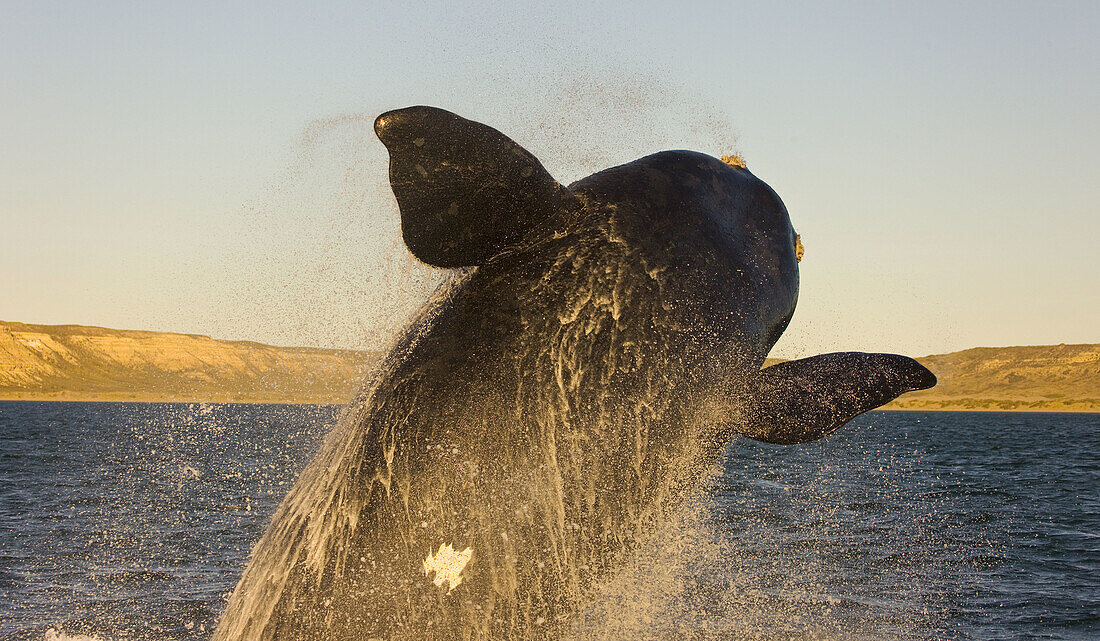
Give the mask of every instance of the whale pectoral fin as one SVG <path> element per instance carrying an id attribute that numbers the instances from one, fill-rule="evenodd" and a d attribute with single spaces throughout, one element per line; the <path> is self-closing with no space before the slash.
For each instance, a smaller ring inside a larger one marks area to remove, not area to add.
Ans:
<path id="1" fill-rule="evenodd" d="M 885 404 L 906 392 L 930 388 L 936 384 L 936 376 L 912 358 L 891 354 L 846 352 L 821 355 L 782 363 L 763 369 L 753 385 L 743 418 L 742 434 L 754 439 L 777 444 L 793 444 L 809 442 L 829 434 L 856 416 Z"/>
<path id="2" fill-rule="evenodd" d="M 375 131 L 390 155 L 390 182 L 400 207 L 403 239 L 416 258 L 441 268 L 479 265 L 521 239 L 530 229 L 562 211 L 580 206 L 571 191 L 556 182 L 533 155 L 493 128 L 434 107 L 416 106 L 384 113 L 375 120 Z"/>

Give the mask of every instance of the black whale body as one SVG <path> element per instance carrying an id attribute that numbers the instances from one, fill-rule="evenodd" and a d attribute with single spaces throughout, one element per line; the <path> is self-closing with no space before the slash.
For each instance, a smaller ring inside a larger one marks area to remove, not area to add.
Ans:
<path id="1" fill-rule="evenodd" d="M 672 513 L 726 440 L 737 433 L 780 444 L 811 441 L 906 391 L 934 386 L 933 375 L 910 358 L 883 354 L 831 354 L 759 369 L 794 312 L 798 286 L 795 234 L 779 196 L 747 170 L 695 152 L 667 151 L 592 175 L 566 188 L 555 182 L 534 157 L 499 132 L 437 108 L 415 107 L 380 115 L 375 128 L 391 155 L 390 178 L 401 209 L 404 240 L 417 257 L 433 265 L 468 268 L 434 297 L 344 415 L 278 510 L 228 604 L 214 639 L 500 639 L 559 638 L 582 603 Z"/>

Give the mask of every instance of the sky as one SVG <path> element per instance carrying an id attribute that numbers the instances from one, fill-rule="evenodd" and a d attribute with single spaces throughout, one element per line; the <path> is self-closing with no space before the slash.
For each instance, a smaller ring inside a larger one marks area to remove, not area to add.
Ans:
<path id="1" fill-rule="evenodd" d="M 687 148 L 718 155 L 736 151 L 783 198 L 805 245 L 798 310 L 774 354 L 791 357 L 836 350 L 888 351 L 922 355 L 980 346 L 1100 342 L 1100 154 L 1100 2 L 708 3 L 443 3 L 21 2 L 0 2 L 0 320 L 184 332 L 286 345 L 361 348 L 382 346 L 446 275 L 416 263 L 400 245 L 396 207 L 386 182 L 386 153 L 370 131 L 375 114 L 414 103 L 440 106 L 495 127 L 527 147 L 563 183 L 664 148 Z"/>

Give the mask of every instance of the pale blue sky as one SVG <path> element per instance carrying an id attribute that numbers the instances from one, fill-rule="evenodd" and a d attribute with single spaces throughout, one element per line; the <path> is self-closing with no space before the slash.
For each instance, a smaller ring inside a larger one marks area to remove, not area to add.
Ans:
<path id="1" fill-rule="evenodd" d="M 1100 155 L 1100 3 L 706 3 L 687 9 L 667 3 L 525 3 L 502 9 L 487 3 L 299 4 L 13 2 L 2 0 L 0 15 L 0 319 L 193 332 L 276 343 L 355 347 L 369 345 L 392 328 L 437 277 L 401 256 L 382 149 L 368 129 L 376 112 L 410 104 L 435 104 L 493 125 L 527 146 L 564 182 L 659 149 L 681 146 L 719 155 L 735 149 L 784 199 L 806 246 L 799 310 L 778 351 L 789 357 L 836 349 L 891 350 L 919 355 L 981 345 L 1100 342 L 1100 259 L 1097 252 Z"/>

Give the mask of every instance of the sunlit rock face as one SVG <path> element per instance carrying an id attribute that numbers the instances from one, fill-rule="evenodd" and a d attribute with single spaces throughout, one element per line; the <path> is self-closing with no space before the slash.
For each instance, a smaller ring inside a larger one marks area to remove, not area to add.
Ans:
<path id="1" fill-rule="evenodd" d="M 584 601 L 673 513 L 727 437 L 739 430 L 766 439 L 766 431 L 741 427 L 760 365 L 793 313 L 797 292 L 796 238 L 779 197 L 747 170 L 694 152 L 665 152 L 595 174 L 566 188 L 556 184 L 532 156 L 493 129 L 432 108 L 412 108 L 380 116 L 377 128 L 391 155 L 391 182 L 399 200 L 406 242 L 418 257 L 434 264 L 465 267 L 435 295 L 355 401 L 284 501 L 228 605 L 215 639 L 559 639 Z"/>
<path id="2" fill-rule="evenodd" d="M 206 336 L 67 325 L 34 325 L 0 321 L 0 399 L 169 402 L 178 401 L 342 403 L 356 392 L 349 380 L 360 378 L 379 357 L 373 353 L 307 348 L 284 348 L 249 342 L 215 340 Z"/>

